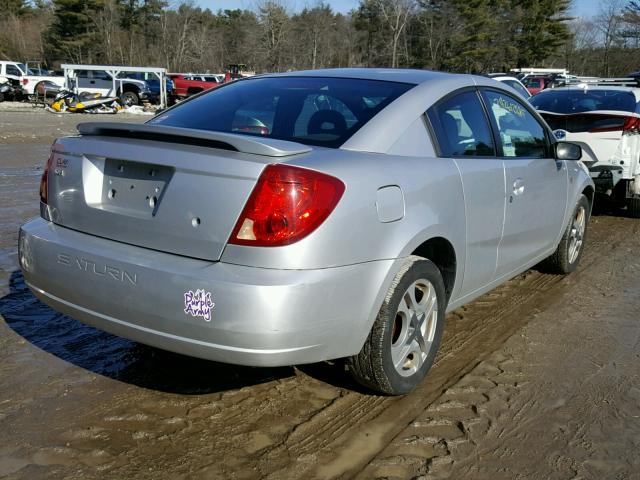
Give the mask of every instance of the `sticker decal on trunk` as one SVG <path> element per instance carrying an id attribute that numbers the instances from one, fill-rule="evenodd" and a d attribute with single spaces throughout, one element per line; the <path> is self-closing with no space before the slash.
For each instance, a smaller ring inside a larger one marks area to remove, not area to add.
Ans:
<path id="1" fill-rule="evenodd" d="M 194 317 L 202 317 L 205 321 L 210 322 L 212 317 L 212 311 L 215 305 L 215 304 L 212 300 L 212 294 L 202 289 L 198 289 L 194 291 L 189 291 L 184 293 L 184 312 Z"/>

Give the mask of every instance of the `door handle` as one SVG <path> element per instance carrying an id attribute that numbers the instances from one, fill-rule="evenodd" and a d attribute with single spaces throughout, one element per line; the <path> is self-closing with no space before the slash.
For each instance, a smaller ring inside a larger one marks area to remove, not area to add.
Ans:
<path id="1" fill-rule="evenodd" d="M 95 84 L 95 82 L 96 81 L 92 80 L 91 79 L 90 84 Z"/>
<path id="2" fill-rule="evenodd" d="M 516 178 L 513 184 L 513 194 L 517 196 L 522 195 L 524 192 L 525 187 L 524 180 L 521 178 Z"/>

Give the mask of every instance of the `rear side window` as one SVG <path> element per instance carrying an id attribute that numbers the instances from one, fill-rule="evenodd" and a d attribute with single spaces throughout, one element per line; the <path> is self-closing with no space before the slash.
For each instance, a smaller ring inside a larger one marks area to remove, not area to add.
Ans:
<path id="1" fill-rule="evenodd" d="M 632 92 L 620 90 L 559 89 L 542 92 L 531 99 L 531 103 L 537 110 L 565 114 L 580 113 L 592 111 L 607 110 L 631 112 L 636 112 L 636 100 L 635 96 Z"/>
<path id="2" fill-rule="evenodd" d="M 507 95 L 492 91 L 485 91 L 484 94 L 488 108 L 496 123 L 504 157 L 537 158 L 543 158 L 547 157 L 548 145 L 545 130 L 541 124 L 519 101 Z"/>
<path id="3" fill-rule="evenodd" d="M 395 82 L 357 79 L 310 77 L 266 77 L 237 81 L 190 100 L 154 118 L 148 123 L 204 130 L 256 135 L 314 145 L 336 148 L 342 144 L 386 106 L 415 85 Z"/>
<path id="4" fill-rule="evenodd" d="M 428 113 L 430 120 L 435 129 L 442 155 L 447 157 L 466 156 L 495 156 L 495 149 L 493 143 L 491 131 L 482 105 L 476 91 L 467 91 L 447 99 L 431 108 Z"/>

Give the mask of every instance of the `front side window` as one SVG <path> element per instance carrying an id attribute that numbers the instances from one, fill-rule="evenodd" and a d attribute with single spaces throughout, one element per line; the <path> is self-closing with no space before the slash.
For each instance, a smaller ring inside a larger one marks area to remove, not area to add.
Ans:
<path id="1" fill-rule="evenodd" d="M 410 84 L 373 80 L 342 78 L 304 77 L 265 77 L 236 81 L 185 102 L 155 117 L 148 123 L 195 129 L 256 135 L 314 145 L 336 148 L 340 146 L 385 107 L 415 85 Z"/>
<path id="2" fill-rule="evenodd" d="M 548 150 L 545 130 L 536 118 L 518 101 L 510 96 L 493 91 L 484 91 L 484 97 L 490 112 L 495 120 L 498 130 L 504 157 L 539 158 L 545 158 Z"/>
<path id="3" fill-rule="evenodd" d="M 428 113 L 431 122 L 435 129 L 442 154 L 449 157 L 466 156 L 495 156 L 495 150 L 489 125 L 481 103 L 476 91 L 467 91 L 454 96 L 432 107 Z"/>

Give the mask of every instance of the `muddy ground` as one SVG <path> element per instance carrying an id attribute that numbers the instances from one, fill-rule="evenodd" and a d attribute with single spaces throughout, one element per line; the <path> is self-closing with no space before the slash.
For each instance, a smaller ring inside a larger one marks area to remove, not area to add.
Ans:
<path id="1" fill-rule="evenodd" d="M 219 364 L 168 353 L 100 332 L 50 310 L 28 293 L 17 267 L 17 226 L 38 213 L 37 187 L 48 148 L 55 136 L 73 132 L 78 121 L 110 120 L 144 121 L 142 117 L 55 115 L 0 103 L 0 477 L 12 479 L 57 478 L 169 478 L 254 479 L 315 478 L 632 479 L 640 476 L 640 222 L 614 213 L 594 216 L 581 268 L 566 278 L 530 271 L 448 316 L 444 340 L 437 360 L 425 383 L 415 392 L 399 399 L 373 395 L 353 384 L 340 362 L 276 369 L 254 369 Z"/>

